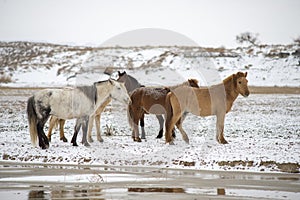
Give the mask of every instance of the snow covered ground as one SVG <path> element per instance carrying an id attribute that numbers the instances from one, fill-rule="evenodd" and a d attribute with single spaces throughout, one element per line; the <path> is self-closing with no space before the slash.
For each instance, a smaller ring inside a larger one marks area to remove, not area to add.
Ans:
<path id="1" fill-rule="evenodd" d="M 58 131 L 53 135 L 49 150 L 44 150 L 32 147 L 29 134 L 25 109 L 27 97 L 35 91 L 29 90 L 6 89 L 1 91 L 0 102 L 1 106 L 0 123 L 0 138 L 1 144 L 0 161 L 9 161 L 29 163 L 60 163 L 85 164 L 89 165 L 98 164 L 125 166 L 148 166 L 178 168 L 219 170 L 268 171 L 299 172 L 300 148 L 300 119 L 299 115 L 300 109 L 300 95 L 284 95 L 272 94 L 264 95 L 252 94 L 247 98 L 239 97 L 236 101 L 231 112 L 227 114 L 225 122 L 225 137 L 230 143 L 226 145 L 218 144 L 215 139 L 215 117 L 200 118 L 189 114 L 183 125 L 190 138 L 190 145 L 185 144 L 178 131 L 175 145 L 166 145 L 164 139 L 155 139 L 158 132 L 158 121 L 153 115 L 146 115 L 146 126 L 147 140 L 140 143 L 133 142 L 131 138 L 131 132 L 128 125 L 125 106 L 115 102 L 108 106 L 102 116 L 102 132 L 106 131 L 106 125 L 114 127 L 113 136 L 104 136 L 104 143 L 95 142 L 89 147 L 80 146 L 75 148 L 69 143 L 60 142 Z M 66 137 L 70 140 L 73 134 L 74 120 L 68 120 L 65 126 Z M 81 140 L 80 134 L 77 141 Z"/>

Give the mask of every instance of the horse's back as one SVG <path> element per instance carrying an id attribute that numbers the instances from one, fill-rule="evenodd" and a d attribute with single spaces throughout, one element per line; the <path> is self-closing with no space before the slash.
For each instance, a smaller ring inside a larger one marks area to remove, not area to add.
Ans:
<path id="1" fill-rule="evenodd" d="M 165 103 L 166 97 L 169 91 L 171 90 L 168 88 L 164 88 L 146 87 L 142 87 L 134 90 L 131 96 L 133 106 L 139 107 L 143 108 L 146 112 L 156 114 L 165 114 Z"/>
<path id="2" fill-rule="evenodd" d="M 34 97 L 40 106 L 49 107 L 51 110 L 50 114 L 62 119 L 71 119 L 79 117 L 83 115 L 88 115 L 92 112 L 93 108 L 93 104 L 91 101 L 83 92 L 76 88 L 63 88 L 59 89 L 45 89 L 38 92 L 34 95 Z"/>

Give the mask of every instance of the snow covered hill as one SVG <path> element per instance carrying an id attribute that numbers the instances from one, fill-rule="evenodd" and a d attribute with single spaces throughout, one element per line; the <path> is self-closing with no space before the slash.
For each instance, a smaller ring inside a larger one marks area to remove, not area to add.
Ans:
<path id="1" fill-rule="evenodd" d="M 108 67 L 115 71 L 120 70 L 124 70 L 133 75 L 141 82 L 148 85 L 169 85 L 177 83 L 188 78 L 196 78 L 200 80 L 200 85 L 211 85 L 219 82 L 229 75 L 238 71 L 249 71 L 249 85 L 254 86 L 279 86 L 300 87 L 300 47 L 296 45 L 269 45 L 253 46 L 233 49 L 217 48 L 187 47 L 124 47 L 84 47 L 60 45 L 41 43 L 19 42 L 0 42 L 0 86 L 27 87 L 44 87 L 59 86 L 79 84 L 87 84 L 101 79 L 105 79 L 109 76 L 102 74 Z"/>

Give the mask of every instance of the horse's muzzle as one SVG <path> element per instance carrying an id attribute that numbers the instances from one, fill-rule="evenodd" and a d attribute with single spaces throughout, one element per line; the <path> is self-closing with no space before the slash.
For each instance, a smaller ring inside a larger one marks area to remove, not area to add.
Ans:
<path id="1" fill-rule="evenodd" d="M 250 93 L 249 91 L 246 91 L 243 96 L 246 97 L 248 97 Z"/>

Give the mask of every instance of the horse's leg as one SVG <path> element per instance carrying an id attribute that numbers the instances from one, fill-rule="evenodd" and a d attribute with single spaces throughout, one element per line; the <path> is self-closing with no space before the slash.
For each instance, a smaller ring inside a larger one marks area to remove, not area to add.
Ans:
<path id="1" fill-rule="evenodd" d="M 134 112 L 133 114 L 132 107 L 133 107 L 132 104 L 129 104 L 127 110 L 127 116 L 129 125 L 132 130 L 132 138 L 134 139 L 135 132 L 134 131 L 134 127 L 133 118 Z"/>
<path id="2" fill-rule="evenodd" d="M 74 128 L 74 132 L 71 142 L 73 145 L 74 146 L 78 146 L 77 141 L 76 143 L 78 133 L 81 127 L 81 123 L 80 119 L 76 119 L 76 123 Z"/>
<path id="3" fill-rule="evenodd" d="M 133 140 L 137 142 L 141 142 L 141 138 L 139 136 L 139 130 L 138 123 L 141 116 L 143 116 L 143 114 L 140 114 L 139 112 L 137 113 L 136 113 L 138 116 L 135 115 L 133 121 L 134 125 L 133 123 L 134 129 L 134 136 Z"/>
<path id="4" fill-rule="evenodd" d="M 56 123 L 57 118 L 53 116 L 51 116 L 49 122 L 49 128 L 47 136 L 49 141 L 50 143 L 51 141 L 51 135 L 54 127 Z"/>
<path id="5" fill-rule="evenodd" d="M 181 110 L 180 105 L 177 99 L 173 94 L 169 93 L 168 94 L 166 100 L 166 120 L 165 124 L 166 130 L 165 137 L 166 143 L 173 144 L 172 131 L 173 130 L 176 123 L 177 123 L 181 116 Z"/>
<path id="6" fill-rule="evenodd" d="M 163 131 L 164 119 L 162 115 L 156 115 L 157 120 L 158 118 L 160 128 L 159 131 L 159 133 L 156 138 L 162 138 L 163 134 Z"/>
<path id="7" fill-rule="evenodd" d="M 224 128 L 225 112 L 223 115 L 223 113 L 221 114 L 217 114 L 217 118 L 216 127 L 217 133 L 216 138 L 219 143 L 224 144 L 225 144 L 229 143 L 225 140 L 223 132 L 224 132 Z"/>
<path id="8" fill-rule="evenodd" d="M 182 124 L 182 123 L 185 119 L 188 113 L 189 112 L 184 112 L 179 120 L 180 121 L 176 123 L 180 123 L 180 127 Z M 175 127 L 172 131 L 172 134 L 173 138 L 176 138 L 175 131 Z"/>
<path id="9" fill-rule="evenodd" d="M 49 115 L 47 116 L 43 116 L 43 117 L 37 124 L 38 137 L 39 141 L 39 146 L 43 149 L 45 149 L 49 148 L 49 142 L 48 138 L 45 133 L 43 129 L 45 124 L 47 121 L 49 117 Z"/>
<path id="10" fill-rule="evenodd" d="M 92 131 L 93 125 L 95 118 L 95 114 L 91 114 L 93 115 L 90 115 L 88 121 L 87 134 L 89 141 L 89 142 L 93 142 L 93 140 L 91 136 L 92 135 Z"/>
<path id="11" fill-rule="evenodd" d="M 103 142 L 103 140 L 101 136 L 101 125 L 100 127 L 101 121 L 100 123 L 101 118 L 101 114 L 105 108 L 111 101 L 110 97 L 109 99 L 108 99 L 104 102 L 102 104 L 97 110 L 95 116 L 94 115 L 96 127 L 97 136 L 97 140 L 100 142 Z M 90 120 L 92 120 L 91 118 Z M 91 137 L 90 138 L 91 140 Z"/>
<path id="12" fill-rule="evenodd" d="M 59 119 L 60 131 L 60 140 L 63 140 L 63 142 L 67 142 L 67 139 L 64 134 L 64 128 L 65 120 L 63 119 Z"/>
<path id="13" fill-rule="evenodd" d="M 101 113 L 95 116 L 96 131 L 97 133 L 97 139 L 99 142 L 103 142 L 103 140 L 101 136 L 101 122 L 100 121 L 101 117 Z"/>
<path id="14" fill-rule="evenodd" d="M 184 121 L 183 117 L 180 117 L 178 121 L 176 122 L 176 126 L 182 135 L 182 139 L 188 144 L 189 144 L 189 139 L 186 133 L 182 127 L 183 119 Z M 174 129 L 173 130 L 174 132 Z"/>
<path id="15" fill-rule="evenodd" d="M 141 142 L 141 139 L 139 137 L 139 130 L 138 123 L 140 119 L 143 115 L 143 111 L 139 108 L 135 108 L 137 107 L 132 104 L 129 104 L 128 109 L 128 120 L 130 125 L 132 129 L 132 137 L 133 141 Z"/>
<path id="16" fill-rule="evenodd" d="M 144 114 L 143 114 L 140 119 L 140 123 L 142 134 L 141 135 L 141 139 L 146 139 L 145 135 L 144 122 Z"/>
<path id="17" fill-rule="evenodd" d="M 133 119 L 133 132 L 134 130 L 133 140 L 137 142 L 141 142 L 141 138 L 139 136 L 139 130 L 138 123 L 140 119 L 144 116 L 144 112 L 140 109 L 136 109 L 134 110 Z"/>
<path id="18" fill-rule="evenodd" d="M 87 140 L 87 133 L 89 124 L 89 120 L 91 118 L 88 116 L 86 117 L 84 117 L 84 119 L 82 123 L 82 132 L 83 130 L 82 144 L 85 146 L 90 146 L 90 145 Z"/>

